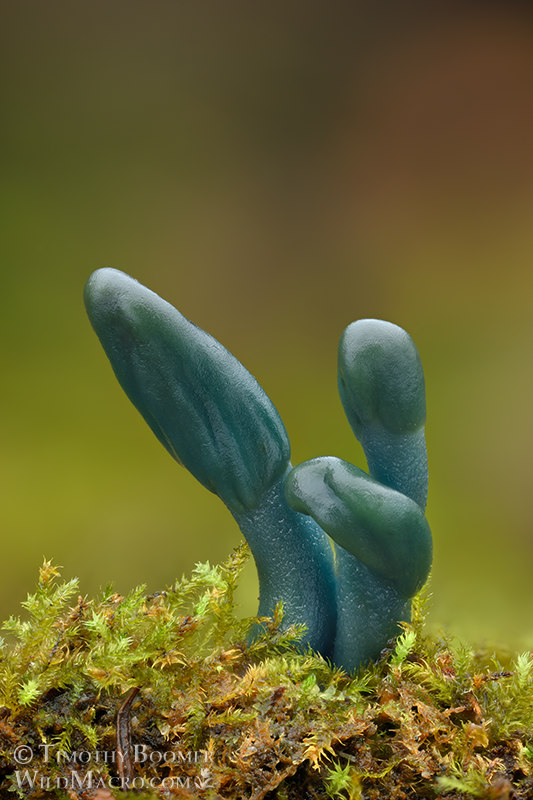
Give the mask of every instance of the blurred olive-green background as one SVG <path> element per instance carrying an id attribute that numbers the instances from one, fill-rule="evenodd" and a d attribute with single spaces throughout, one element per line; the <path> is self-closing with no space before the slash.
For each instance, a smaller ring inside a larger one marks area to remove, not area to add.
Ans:
<path id="1" fill-rule="evenodd" d="M 505 641 L 516 647 L 533 643 L 532 612 L 533 531 L 532 416 L 533 364 L 533 17 L 526 3 L 269 2 L 3 1 L 1 7 L 2 374 L 1 407 L 2 562 L 0 616 L 12 613 L 31 588 L 43 554 L 64 566 L 66 576 L 79 575 L 84 594 L 112 580 L 121 592 L 141 582 L 160 589 L 199 560 L 221 561 L 240 538 L 227 509 L 170 459 L 121 391 L 85 316 L 81 291 L 90 271 L 105 264 L 123 269 L 178 306 L 184 314 L 221 340 L 259 380 L 278 407 L 291 436 L 294 462 L 331 453 L 364 465 L 336 393 L 336 345 L 343 326 L 360 317 L 383 317 L 406 327 L 417 343 L 425 368 L 428 400 L 429 516 L 435 539 L 432 622 L 479 641 Z M 243 610 L 253 612 L 257 590 L 251 565 L 242 589 Z"/>

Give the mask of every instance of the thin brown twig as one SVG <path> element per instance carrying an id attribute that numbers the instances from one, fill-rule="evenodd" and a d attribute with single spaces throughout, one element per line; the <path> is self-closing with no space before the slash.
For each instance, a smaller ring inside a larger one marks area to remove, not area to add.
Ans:
<path id="1" fill-rule="evenodd" d="M 133 779 L 133 771 L 131 759 L 131 743 L 130 712 L 133 701 L 139 692 L 139 687 L 133 687 L 128 694 L 125 700 L 118 710 L 116 722 L 117 760 L 118 773 L 123 786 L 129 786 Z"/>

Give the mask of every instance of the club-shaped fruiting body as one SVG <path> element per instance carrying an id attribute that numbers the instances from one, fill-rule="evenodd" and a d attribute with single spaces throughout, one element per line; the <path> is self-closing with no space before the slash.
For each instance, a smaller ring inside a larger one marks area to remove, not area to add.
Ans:
<path id="1" fill-rule="evenodd" d="M 215 339 L 182 316 L 174 307 L 121 271 L 107 268 L 94 272 L 84 288 L 87 313 L 123 389 L 170 454 L 205 486 L 221 498 L 237 521 L 250 546 L 258 570 L 260 594 L 259 615 L 271 616 L 277 603 L 283 600 L 284 624 L 305 623 L 307 630 L 304 642 L 326 654 L 331 654 L 336 621 L 335 591 L 332 553 L 326 536 L 314 521 L 288 507 L 284 494 L 284 480 L 291 467 L 289 439 L 278 413 L 255 379 L 232 354 Z"/>
<path id="2" fill-rule="evenodd" d="M 338 350 L 338 380 L 339 392 L 346 415 L 355 435 L 363 447 L 371 475 L 382 483 L 407 495 L 425 509 L 427 499 L 428 475 L 424 428 L 426 415 L 425 384 L 421 362 L 416 346 L 405 330 L 389 322 L 372 319 L 363 319 L 350 324 L 342 334 Z"/>
<path id="3" fill-rule="evenodd" d="M 334 457 L 317 458 L 291 469 L 289 439 L 278 413 L 256 380 L 218 341 L 183 317 L 174 307 L 124 273 L 113 269 L 100 269 L 90 277 L 84 293 L 88 315 L 123 389 L 171 455 L 227 505 L 248 541 L 257 566 L 260 589 L 259 616 L 270 616 L 280 600 L 284 606 L 284 624 L 305 623 L 308 632 L 303 642 L 350 671 L 375 658 L 398 631 L 398 622 L 409 619 L 411 596 L 423 585 L 431 565 L 431 535 L 423 514 L 427 493 L 427 464 L 424 434 L 425 407 L 424 378 L 418 354 L 412 340 L 400 327 L 378 320 L 361 320 L 347 327 L 339 344 L 339 390 L 346 415 L 365 452 L 370 474 Z M 335 541 L 335 565 L 325 532 Z"/>
<path id="4" fill-rule="evenodd" d="M 425 583 L 431 563 L 431 533 L 422 509 L 407 496 L 378 482 L 356 466 L 335 457 L 320 457 L 299 465 L 292 470 L 286 481 L 286 492 L 294 509 L 312 516 L 337 544 L 357 557 L 361 563 L 387 580 L 404 599 L 412 597 Z"/>
<path id="5" fill-rule="evenodd" d="M 398 622 L 410 619 L 410 599 L 428 578 L 432 557 L 431 533 L 424 517 L 428 480 L 424 427 L 425 417 L 425 385 L 420 359 L 414 343 L 405 331 L 392 323 L 371 319 L 354 322 L 345 329 L 339 344 L 339 390 L 344 409 L 353 430 L 363 447 L 368 463 L 370 475 L 347 463 L 333 458 L 316 459 L 297 466 L 286 481 L 286 497 L 295 509 L 312 515 L 336 543 L 337 621 L 334 661 L 348 670 L 374 659 L 398 631 Z"/>

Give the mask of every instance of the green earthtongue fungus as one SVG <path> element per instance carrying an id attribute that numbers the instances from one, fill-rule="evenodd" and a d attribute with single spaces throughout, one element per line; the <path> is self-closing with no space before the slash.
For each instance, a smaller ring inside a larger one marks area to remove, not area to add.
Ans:
<path id="1" fill-rule="evenodd" d="M 122 387 L 169 453 L 206 487 L 221 498 L 235 518 L 249 544 L 257 566 L 260 590 L 259 616 L 271 616 L 279 600 L 283 602 L 284 624 L 304 623 L 307 631 L 303 642 L 350 671 L 375 658 L 398 631 L 398 622 L 410 619 L 410 599 L 428 577 L 432 557 L 431 534 L 424 516 L 428 480 L 424 432 L 425 410 L 424 378 L 418 352 L 406 331 L 381 320 L 359 320 L 345 329 L 339 347 L 339 391 L 347 417 L 365 452 L 370 474 L 334 457 L 317 458 L 291 469 L 289 438 L 277 411 L 255 379 L 219 342 L 184 318 L 175 308 L 125 274 L 113 269 L 100 269 L 90 277 L 84 293 L 88 315 Z M 331 548 L 324 531 L 336 542 L 335 567 Z"/>
<path id="2" fill-rule="evenodd" d="M 211 491 L 219 496 L 234 516 L 250 546 L 258 570 L 260 594 L 259 615 L 271 616 L 278 601 L 283 601 L 284 625 L 303 622 L 307 627 L 304 643 L 326 655 L 331 655 L 336 622 L 335 589 L 331 548 L 324 533 L 314 521 L 288 507 L 284 495 L 284 480 L 290 469 L 290 446 L 286 431 L 275 407 L 254 378 L 235 357 L 211 336 L 190 322 L 171 305 L 121 271 L 107 268 L 93 272 L 84 290 L 87 313 L 123 389 L 169 453 Z"/>
<path id="3" fill-rule="evenodd" d="M 398 622 L 410 619 L 410 599 L 425 582 L 431 566 L 432 546 L 430 530 L 424 518 L 428 480 L 424 432 L 425 412 L 425 392 L 423 372 L 416 347 L 407 333 L 396 325 L 380 320 L 360 320 L 349 325 L 342 335 L 339 346 L 339 390 L 344 409 L 353 431 L 365 450 L 370 475 L 338 459 L 324 458 L 306 462 L 295 468 L 287 480 L 286 497 L 292 507 L 313 517 L 336 542 L 337 626 L 334 654 L 335 662 L 350 671 L 379 656 L 380 652 L 398 632 Z"/>

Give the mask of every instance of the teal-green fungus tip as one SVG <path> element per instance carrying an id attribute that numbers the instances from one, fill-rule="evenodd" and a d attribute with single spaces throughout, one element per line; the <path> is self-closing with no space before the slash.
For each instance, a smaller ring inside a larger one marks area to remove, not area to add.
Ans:
<path id="1" fill-rule="evenodd" d="M 271 616 L 280 600 L 284 606 L 283 624 L 303 623 L 307 630 L 301 646 L 309 646 L 349 671 L 375 658 L 399 631 L 399 623 L 409 619 L 410 599 L 427 579 L 431 563 L 431 535 L 424 513 L 427 494 L 427 463 L 424 434 L 425 408 L 424 378 L 417 350 L 407 333 L 397 326 L 380 320 L 359 320 L 346 328 L 339 344 L 339 393 L 350 424 L 365 451 L 369 473 L 334 457 L 317 458 L 292 468 L 288 435 L 278 412 L 256 380 L 228 350 L 157 295 L 121 271 L 105 267 L 91 274 L 85 289 L 85 304 L 91 321 L 123 389 L 170 454 L 225 503 L 249 544 L 259 574 L 259 616 Z"/>

